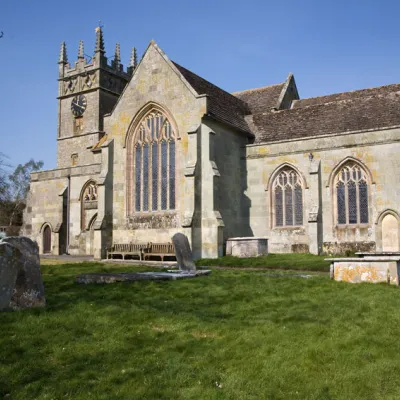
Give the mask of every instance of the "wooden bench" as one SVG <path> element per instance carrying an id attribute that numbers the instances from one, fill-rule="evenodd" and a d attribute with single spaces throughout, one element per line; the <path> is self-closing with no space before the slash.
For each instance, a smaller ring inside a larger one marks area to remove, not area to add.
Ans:
<path id="1" fill-rule="evenodd" d="M 113 259 L 115 254 L 116 255 L 120 255 L 124 261 L 126 256 L 138 256 L 140 261 L 141 259 L 142 261 L 142 256 L 145 249 L 147 249 L 149 245 L 147 244 L 130 243 L 128 244 L 116 244 L 112 245 L 108 250 L 107 248 L 107 259 Z"/>
<path id="2" fill-rule="evenodd" d="M 146 258 L 150 258 L 151 256 L 160 257 L 162 262 L 163 260 L 164 262 L 164 257 L 174 257 L 176 260 L 174 244 L 170 243 L 149 243 L 147 248 L 143 251 L 144 260 L 146 260 Z"/>

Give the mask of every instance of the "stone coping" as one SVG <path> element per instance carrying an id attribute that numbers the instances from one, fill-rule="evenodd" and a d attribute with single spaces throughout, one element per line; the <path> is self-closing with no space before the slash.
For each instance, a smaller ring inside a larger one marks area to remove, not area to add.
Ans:
<path id="1" fill-rule="evenodd" d="M 399 256 L 400 258 L 400 252 L 356 252 L 355 254 L 358 256 Z"/>
<path id="2" fill-rule="evenodd" d="M 237 237 L 233 238 L 228 238 L 227 241 L 241 241 L 258 240 L 268 240 L 268 238 L 264 237 Z"/>
<path id="3" fill-rule="evenodd" d="M 364 258 L 357 257 L 359 258 L 352 257 L 354 258 L 328 258 L 324 259 L 324 261 L 343 262 L 355 262 L 362 263 L 360 262 L 368 263 L 372 261 L 381 262 L 396 261 L 400 261 L 400 255 L 397 257 L 392 257 L 386 256 L 388 257 L 380 256 Z"/>

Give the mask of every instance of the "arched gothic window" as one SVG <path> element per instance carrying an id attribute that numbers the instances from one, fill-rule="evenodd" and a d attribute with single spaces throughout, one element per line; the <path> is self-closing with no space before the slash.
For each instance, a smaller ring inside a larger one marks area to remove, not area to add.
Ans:
<path id="1" fill-rule="evenodd" d="M 368 183 L 367 173 L 356 163 L 352 162 L 349 162 L 342 167 L 336 175 L 335 180 L 337 224 L 365 224 L 369 223 L 369 218 Z"/>
<path id="2" fill-rule="evenodd" d="M 84 202 L 93 201 L 97 200 L 97 186 L 94 182 L 90 182 L 87 186 L 84 192 L 83 199 Z"/>
<path id="3" fill-rule="evenodd" d="M 298 173 L 293 168 L 287 167 L 279 171 L 272 184 L 273 207 L 274 213 L 274 223 L 275 227 L 294 226 L 299 226 L 303 225 L 303 188 L 302 181 Z"/>
<path id="4" fill-rule="evenodd" d="M 97 211 L 98 204 L 97 199 L 98 201 L 97 185 L 94 181 L 90 181 L 86 184 L 82 190 L 81 203 L 81 230 L 85 230 L 88 228 L 87 224 L 93 216 Z"/>
<path id="5" fill-rule="evenodd" d="M 133 159 L 133 172 L 132 176 L 133 184 L 127 186 L 132 188 L 133 196 L 133 206 L 130 211 L 139 212 L 151 212 L 171 210 L 175 210 L 176 194 L 176 146 L 175 142 L 176 136 L 171 124 L 164 114 L 157 110 L 153 110 L 144 117 L 137 127 L 134 137 L 133 149 L 132 153 Z"/>

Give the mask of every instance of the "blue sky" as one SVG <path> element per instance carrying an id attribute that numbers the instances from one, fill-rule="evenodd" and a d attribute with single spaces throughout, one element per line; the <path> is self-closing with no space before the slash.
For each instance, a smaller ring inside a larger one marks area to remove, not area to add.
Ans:
<path id="1" fill-rule="evenodd" d="M 58 54 L 61 42 L 66 40 L 69 62 L 76 61 L 79 39 L 84 40 L 86 55 L 94 53 L 95 29 L 100 19 L 103 25 L 107 57 L 112 57 L 116 42 L 121 43 L 122 62 L 127 65 L 131 47 L 136 46 L 140 57 L 151 39 L 155 40 L 171 59 L 228 91 L 236 91 L 283 82 L 289 72 L 293 72 L 302 98 L 400 82 L 400 31 L 398 21 L 400 2 L 392 0 L 334 0 L 288 0 L 284 1 L 254 0 L 201 0 L 105 1 L 12 0 L 0 2 L 0 30 L 5 34 L 0 40 L 0 150 L 9 157 L 9 163 L 15 166 L 30 159 L 43 160 L 45 169 L 56 168 Z"/>

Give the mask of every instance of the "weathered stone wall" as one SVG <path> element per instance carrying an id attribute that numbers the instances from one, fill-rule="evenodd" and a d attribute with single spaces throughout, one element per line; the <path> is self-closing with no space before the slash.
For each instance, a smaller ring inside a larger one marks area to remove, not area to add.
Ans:
<path id="1" fill-rule="evenodd" d="M 167 61 L 166 57 L 156 45 L 151 44 L 143 59 L 137 68 L 121 99 L 110 116 L 105 118 L 105 127 L 109 140 L 113 141 L 114 156 L 112 168 L 113 172 L 111 187 L 105 189 L 113 191 L 112 206 L 113 214 L 112 218 L 113 242 L 128 242 L 132 241 L 145 242 L 170 241 L 171 236 L 177 232 L 183 232 L 191 238 L 190 225 L 194 210 L 194 175 L 185 176 L 188 161 L 196 163 L 195 157 L 197 144 L 196 133 L 191 134 L 196 140 L 189 140 L 187 132 L 196 132 L 201 123 L 201 118 L 206 109 L 206 99 L 198 96 L 183 80 L 176 72 L 175 68 Z M 127 211 L 126 194 L 127 172 L 127 152 L 125 146 L 125 140 L 131 124 L 140 110 L 150 102 L 156 103 L 166 110 L 174 120 L 180 139 L 176 141 L 177 165 L 176 190 L 177 194 L 176 211 L 168 212 L 135 214 L 132 218 L 128 218 Z"/>
<path id="2" fill-rule="evenodd" d="M 224 243 L 229 237 L 242 236 L 252 236 L 248 218 L 249 212 L 249 203 L 245 193 L 247 181 L 246 171 L 245 146 L 248 142 L 247 135 L 241 132 L 237 132 L 219 123 L 208 120 L 207 124 L 211 130 L 210 143 L 210 159 L 212 166 L 212 176 L 204 178 L 214 180 L 214 210 L 219 212 L 224 223 L 223 234 Z"/>
<path id="3" fill-rule="evenodd" d="M 248 195 L 251 201 L 250 222 L 255 236 L 266 236 L 270 238 L 270 252 L 290 252 L 300 245 L 310 245 L 312 241 L 320 240 L 320 251 L 338 252 L 362 249 L 374 250 L 376 242 L 380 243 L 377 234 L 377 224 L 380 214 L 389 209 L 399 212 L 400 194 L 396 178 L 400 172 L 400 164 L 397 160 L 396 155 L 400 149 L 399 136 L 400 130 L 394 129 L 307 139 L 300 141 L 286 141 L 247 146 Z M 335 167 L 349 157 L 359 160 L 371 174 L 371 182 L 369 182 L 369 224 L 361 226 L 337 226 L 334 216 L 333 188 L 331 184 L 332 173 Z M 292 165 L 300 172 L 307 184 L 303 193 L 304 203 L 304 225 L 299 228 L 274 228 L 271 219 L 271 191 L 269 185 L 269 180 L 274 171 L 285 163 Z M 313 209 L 319 202 L 318 219 L 322 230 L 320 239 L 315 235 L 310 235 L 310 220 Z M 309 184 L 312 180 L 309 153 L 313 154 L 313 164 L 321 163 L 318 171 L 320 183 L 319 188 Z"/>
<path id="4" fill-rule="evenodd" d="M 21 234 L 29 237 L 33 240 L 36 240 L 39 246 L 39 253 L 43 254 L 43 229 L 45 224 L 49 224 L 52 232 L 52 250 L 53 254 L 58 254 L 59 250 L 58 235 L 55 231 L 58 226 L 62 223 L 63 211 L 63 198 L 62 194 L 67 185 L 67 178 L 59 178 L 45 181 L 32 181 L 30 187 L 30 194 L 28 198 L 27 206 L 24 211 L 24 225 Z"/>
<path id="5" fill-rule="evenodd" d="M 68 139 L 58 140 L 58 145 L 57 149 L 58 153 L 57 158 L 57 162 L 58 168 L 66 168 L 74 166 L 78 166 L 94 164 L 97 164 L 101 162 L 101 157 L 100 153 L 91 151 L 91 147 L 97 143 L 99 139 L 99 134 L 88 134 L 75 137 L 72 139 Z M 73 159 L 73 155 L 77 155 L 76 164 L 74 165 Z"/>

